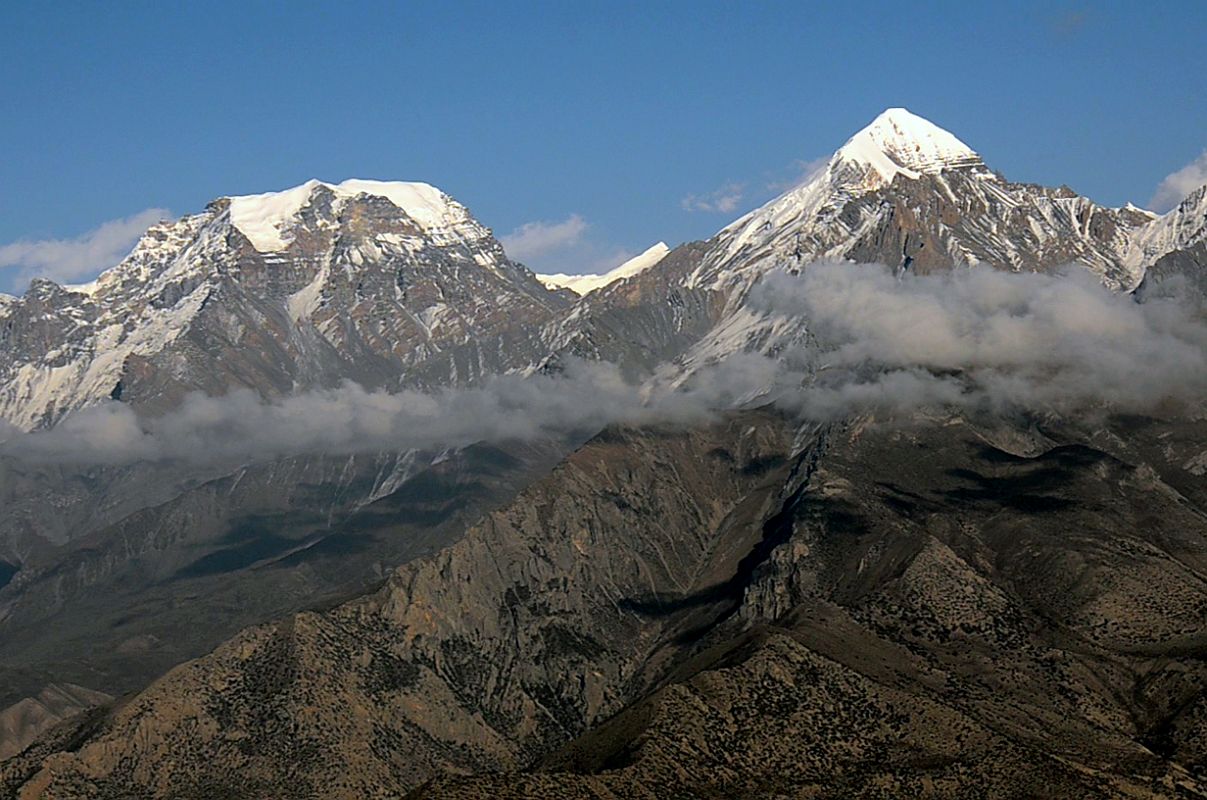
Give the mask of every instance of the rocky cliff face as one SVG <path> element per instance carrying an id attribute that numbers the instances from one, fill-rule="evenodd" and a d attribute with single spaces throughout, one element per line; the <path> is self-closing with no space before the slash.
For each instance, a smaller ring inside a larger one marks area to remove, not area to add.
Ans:
<path id="1" fill-rule="evenodd" d="M 1176 490 L 1203 426 L 1182 427 L 1158 461 L 1128 461 L 1111 451 L 1148 447 L 1143 429 L 1121 448 L 1121 428 L 1088 430 L 1052 419 L 1033 427 L 924 417 L 905 427 L 864 419 L 829 428 L 800 430 L 773 414 L 750 412 L 695 431 L 610 431 L 593 441 L 454 546 L 402 569 L 375 596 L 248 631 L 204 658 L 181 667 L 105 717 L 89 719 L 79 747 L 32 750 L 4 765 L 4 779 L 17 796 L 351 797 L 416 789 L 418 797 L 702 796 L 813 792 L 823 796 L 961 796 L 969 792 L 1162 797 L 1203 790 L 1202 612 L 1207 600 L 1203 502 Z M 457 773 L 510 770 L 544 764 L 519 778 L 454 778 Z"/>
<path id="2" fill-rule="evenodd" d="M 774 476 L 792 468 L 781 457 L 792 436 L 783 420 L 755 418 L 729 421 L 701 431 L 612 432 L 570 456 L 550 478 L 534 486 L 438 555 L 403 568 L 376 594 L 323 614 L 305 614 L 246 632 L 205 659 L 176 669 L 105 724 L 107 742 L 96 749 L 102 772 L 114 772 L 101 793 L 146 793 L 145 779 L 187 793 L 258 796 L 282 791 L 291 796 L 363 796 L 382 787 L 409 787 L 443 769 L 515 768 L 617 711 L 656 676 L 668 636 L 686 619 L 732 603 L 733 589 L 716 580 L 742 558 L 742 543 L 759 540 L 762 514 L 777 503 Z M 716 593 L 708 601 L 649 625 L 642 610 L 661 601 L 652 593 L 689 594 L 701 586 Z M 138 725 L 141 754 L 159 775 L 125 773 L 126 724 Z M 306 752 L 325 754 L 306 763 L 330 765 L 281 783 L 281 764 L 303 758 Z M 31 765 L 19 759 L 12 763 L 12 777 Z M 716 538 L 719 531 L 733 531 L 721 547 Z M 153 755 L 171 751 L 178 757 L 162 760 Z"/>

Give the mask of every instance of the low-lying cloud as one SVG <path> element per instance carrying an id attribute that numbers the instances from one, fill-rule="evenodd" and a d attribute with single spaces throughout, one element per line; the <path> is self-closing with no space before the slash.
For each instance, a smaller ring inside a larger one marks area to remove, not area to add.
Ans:
<path id="1" fill-rule="evenodd" d="M 49 430 L 20 435 L 11 426 L 0 447 L 0 454 L 28 462 L 114 465 L 148 460 L 204 463 L 256 461 L 307 453 L 339 454 L 401 450 L 454 448 L 484 441 L 526 440 L 579 433 L 591 434 L 610 423 L 705 419 L 715 402 L 708 392 L 722 392 L 711 386 L 650 402 L 611 365 L 574 361 L 556 375 L 499 376 L 480 387 L 451 389 L 429 393 L 369 391 L 351 381 L 333 389 L 308 392 L 268 401 L 244 389 L 217 398 L 194 392 L 176 409 L 159 417 L 142 417 L 127 405 L 112 401 L 74 413 Z"/>
<path id="2" fill-rule="evenodd" d="M 1071 267 L 1067 275 L 1013 274 L 983 268 L 926 276 L 897 276 L 884 266 L 818 263 L 796 275 L 773 273 L 756 286 L 746 301 L 768 319 L 783 315 L 807 326 L 810 344 L 768 356 L 741 352 L 696 373 L 678 389 L 632 384 L 612 365 L 568 360 L 559 373 L 499 376 L 478 387 L 391 393 L 367 390 L 354 384 L 267 401 L 247 390 L 216 398 L 194 393 L 167 415 L 144 418 L 122 402 L 106 403 L 77 412 L 49 430 L 25 434 L 0 429 L 0 456 L 35 463 L 102 465 L 150 461 L 213 463 L 264 461 L 287 456 L 454 448 L 476 443 L 590 434 L 612 423 L 702 422 L 717 410 L 752 403 L 774 403 L 804 420 L 823 421 L 871 412 L 883 419 L 934 407 L 981 413 L 1049 412 L 1068 413 L 1178 411 L 1176 404 L 1200 407 L 1207 392 L 1207 315 L 1177 292 L 1154 293 L 1143 302 L 1107 290 L 1086 270 Z"/>
<path id="3" fill-rule="evenodd" d="M 775 273 L 755 288 L 750 303 L 769 312 L 805 318 L 817 344 L 811 358 L 817 371 L 807 387 L 788 402 L 810 417 L 833 417 L 864 409 L 903 411 L 932 404 L 999 411 L 1020 409 L 1063 412 L 1103 407 L 1136 412 L 1152 410 L 1164 403 L 1196 403 L 1207 391 L 1207 330 L 1202 309 L 1191 306 L 1185 296 L 1168 292 L 1137 302 L 1131 295 L 1111 293 L 1089 271 L 1073 266 L 1064 274 L 1007 273 L 988 269 L 956 270 L 935 275 L 897 275 L 880 265 L 813 264 L 799 276 Z"/>

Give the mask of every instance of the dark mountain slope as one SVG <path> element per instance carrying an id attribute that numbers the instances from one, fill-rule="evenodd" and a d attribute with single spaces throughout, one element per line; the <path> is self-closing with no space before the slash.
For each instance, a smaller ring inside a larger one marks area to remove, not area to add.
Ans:
<path id="1" fill-rule="evenodd" d="M 643 692 L 662 661 L 658 652 L 687 615 L 704 613 L 707 604 L 650 623 L 623 602 L 659 590 L 687 593 L 716 584 L 710 573 L 731 574 L 746 542 L 755 539 L 786 471 L 792 431 L 774 417 L 755 416 L 696 431 L 611 432 L 596 439 L 452 547 L 400 571 L 376 594 L 323 614 L 305 613 L 273 625 L 250 629 L 211 655 L 176 669 L 103 721 L 95 746 L 80 751 L 78 766 L 52 780 L 51 796 L 169 794 L 208 796 L 360 797 L 393 785 L 399 792 L 444 769 L 517 768 L 612 714 Z M 57 767 L 37 778 L 37 759 L 17 758 L 4 765 L 9 786 L 61 773 Z"/>
<path id="2" fill-rule="evenodd" d="M 520 488 L 552 468 L 569 446 L 547 442 L 496 447 L 479 444 L 436 459 L 434 454 L 291 459 L 243 468 L 233 475 L 201 483 L 168 502 L 140 512 L 46 555 L 30 557 L 10 585 L 0 588 L 0 707 L 38 693 L 45 684 L 64 679 L 117 694 L 140 689 L 175 665 L 207 651 L 247 626 L 304 608 L 345 600 L 378 586 L 396 566 L 446 546 L 486 512 L 509 501 Z"/>
<path id="3" fill-rule="evenodd" d="M 672 672 L 663 688 L 518 778 L 444 778 L 413 793 L 415 798 L 904 797 L 1201 797 L 1207 768 L 1203 704 L 1207 648 L 1207 524 L 1201 510 L 1158 481 L 1147 465 L 1128 464 L 1090 446 L 1035 437 L 1017 454 L 1004 450 L 1000 438 L 963 423 L 898 431 L 852 428 L 834 435 L 818 470 L 793 512 L 795 533 L 775 552 L 746 593 L 740 615 L 709 633 L 710 646 Z"/>
<path id="4" fill-rule="evenodd" d="M 866 420 L 801 436 L 774 414 L 747 413 L 696 431 L 608 431 L 448 550 L 400 570 L 376 596 L 248 631 L 203 659 L 184 665 L 102 720 L 77 746 L 48 758 L 40 745 L 3 767 L 8 787 L 47 796 L 298 797 L 389 796 L 445 772 L 491 772 L 544 764 L 525 778 L 442 778 L 418 792 L 424 797 L 1037 796 L 1166 796 L 1203 790 L 1207 521 L 1202 508 L 1162 480 L 1154 465 L 1127 461 L 1088 441 L 1119 430 L 1082 431 L 1057 423 L 986 427 L 953 417 L 882 426 Z"/>

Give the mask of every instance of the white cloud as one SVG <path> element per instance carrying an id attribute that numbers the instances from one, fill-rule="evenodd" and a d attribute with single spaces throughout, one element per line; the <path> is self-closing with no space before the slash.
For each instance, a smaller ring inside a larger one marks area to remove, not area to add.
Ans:
<path id="1" fill-rule="evenodd" d="M 810 160 L 802 159 L 795 159 L 790 166 L 787 175 L 773 178 L 767 182 L 767 190 L 778 193 L 782 193 L 802 185 L 810 180 L 829 164 L 830 156 L 825 156 Z"/>
<path id="2" fill-rule="evenodd" d="M 1165 177 L 1159 185 L 1149 203 L 1150 208 L 1159 213 L 1164 213 L 1175 207 L 1194 190 L 1207 183 L 1207 151 L 1204 151 L 1199 157 L 1182 168 Z"/>
<path id="3" fill-rule="evenodd" d="M 1200 407 L 1207 392 L 1207 324 L 1201 298 L 1170 281 L 1143 301 L 1105 289 L 1090 272 L 1074 267 L 1067 276 L 975 270 L 898 277 L 885 266 L 818 263 L 798 275 L 770 274 L 749 296 L 753 311 L 807 321 L 812 340 L 803 352 L 784 351 L 773 358 L 743 352 L 701 370 L 679 387 L 630 384 L 615 365 L 567 359 L 548 374 L 496 376 L 475 387 L 389 393 L 366 390 L 352 383 L 267 401 L 247 390 L 216 398 L 194 393 L 166 414 L 144 415 L 116 401 L 75 412 L 51 429 L 25 435 L 0 422 L 0 458 L 57 464 L 120 464 L 143 460 L 211 463 L 246 462 L 309 453 L 346 453 L 457 447 L 480 441 L 506 441 L 589 433 L 611 423 L 697 422 L 722 409 L 763 397 L 808 420 L 836 419 L 866 412 L 907 415 L 921 408 L 948 407 L 970 411 L 1093 414 L 1097 409 L 1141 413 Z"/>
<path id="4" fill-rule="evenodd" d="M 614 268 L 636 254 L 630 249 L 601 241 L 591 236 L 591 226 L 581 215 L 573 214 L 560 222 L 537 221 L 524 224 L 500 239 L 507 254 L 540 274 L 560 273 L 565 274 L 599 274 Z"/>
<path id="5" fill-rule="evenodd" d="M 745 185 L 737 182 L 730 182 L 713 191 L 705 194 L 689 194 L 681 200 L 681 207 L 688 211 L 699 211 L 713 213 L 732 213 L 738 209 L 744 197 L 745 191 Z"/>
<path id="6" fill-rule="evenodd" d="M 1168 402 L 1196 405 L 1207 392 L 1207 330 L 1200 298 L 1181 290 L 1176 280 L 1138 302 L 1131 295 L 1111 293 L 1089 271 L 1073 265 L 1066 275 L 1000 272 L 992 269 L 959 270 L 935 275 L 897 275 L 884 266 L 817 263 L 806 268 L 799 277 L 773 273 L 751 293 L 752 306 L 795 319 L 806 318 L 816 343 L 816 380 L 798 397 L 797 405 L 807 416 L 839 417 L 863 408 L 907 410 L 926 405 L 952 405 L 982 409 L 1086 412 L 1104 405 L 1118 411 L 1145 412 Z"/>
<path id="7" fill-rule="evenodd" d="M 498 442 L 591 433 L 614 422 L 700 421 L 722 400 L 730 380 L 648 400 L 611 365 L 566 359 L 556 374 L 499 375 L 474 388 L 445 388 L 432 393 L 405 391 L 394 394 L 366 390 L 353 383 L 268 401 L 245 389 L 217 398 L 195 392 L 167 414 L 142 416 L 124 403 L 109 402 L 78 411 L 51 429 L 24 435 L 0 424 L 0 456 L 41 463 L 86 464 L 121 464 L 139 461 L 177 461 L 199 463 L 239 463 L 307 453 L 330 454 L 458 447 L 481 441 Z"/>
<path id="8" fill-rule="evenodd" d="M 16 282 L 23 284 L 33 277 L 43 277 L 62 283 L 70 283 L 89 279 L 105 269 L 115 265 L 130 251 L 143 232 L 154 223 L 172 217 L 167 209 L 151 208 L 125 218 L 111 220 L 74 239 L 22 240 L 0 246 L 0 269 L 17 268 Z"/>
<path id="9" fill-rule="evenodd" d="M 573 214 L 561 222 L 538 221 L 526 223 L 500 239 L 505 250 L 510 257 L 520 261 L 525 261 L 572 247 L 580 242 L 589 225 L 579 214 Z"/>

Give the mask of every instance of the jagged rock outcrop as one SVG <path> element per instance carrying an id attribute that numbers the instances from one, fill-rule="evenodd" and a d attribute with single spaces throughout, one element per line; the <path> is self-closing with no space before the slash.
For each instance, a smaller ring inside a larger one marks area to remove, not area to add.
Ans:
<path id="1" fill-rule="evenodd" d="M 52 684 L 45 687 L 34 696 L 24 698 L 0 711 L 0 761 L 19 753 L 39 735 L 53 726 L 92 708 L 106 704 L 113 699 L 110 695 L 71 684 Z"/>

